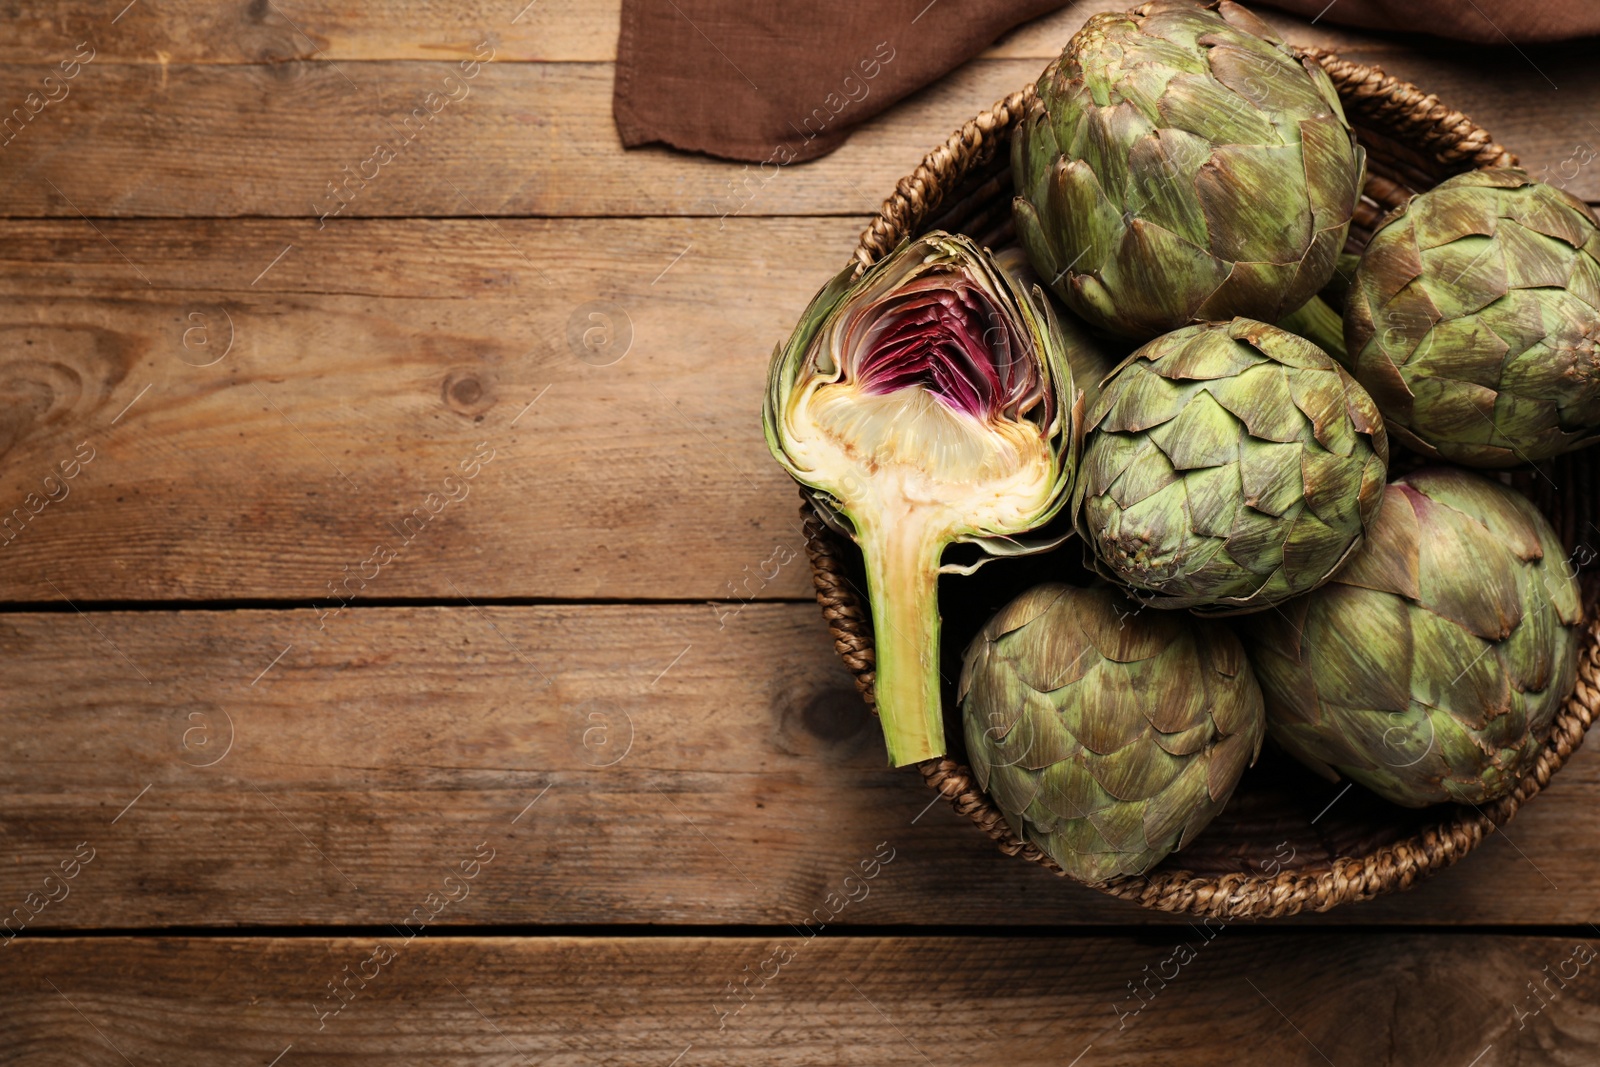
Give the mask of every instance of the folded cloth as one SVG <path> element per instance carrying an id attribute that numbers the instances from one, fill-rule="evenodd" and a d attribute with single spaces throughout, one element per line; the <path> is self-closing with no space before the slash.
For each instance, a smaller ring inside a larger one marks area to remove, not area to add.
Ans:
<path id="1" fill-rule="evenodd" d="M 820 0 L 812 4 L 753 4 L 746 0 L 623 0 L 613 99 L 614 118 L 625 147 L 657 142 L 731 159 L 780 166 L 821 156 L 837 148 L 852 128 L 981 52 L 1008 29 L 1066 4 L 1064 0 Z M 1600 0 L 1300 0 L 1262 0 L 1268 5 L 1321 21 L 1392 30 L 1426 32 L 1482 44 L 1545 41 L 1600 33 Z M 1109 5 L 1084 2 L 1085 15 Z"/>
<path id="2" fill-rule="evenodd" d="M 727 158 L 780 165 L 814 158 L 836 149 L 851 128 L 975 56 L 1010 28 L 1062 5 L 1062 0 L 830 0 L 809 4 L 753 4 L 746 0 L 623 0 L 613 102 L 615 121 L 625 147 L 657 142 Z"/>

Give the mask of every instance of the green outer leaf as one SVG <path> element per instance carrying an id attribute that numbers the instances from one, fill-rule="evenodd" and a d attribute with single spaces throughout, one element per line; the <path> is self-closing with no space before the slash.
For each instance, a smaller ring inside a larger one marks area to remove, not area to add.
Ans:
<path id="1" fill-rule="evenodd" d="M 1107 585 L 1084 589 L 1052 583 L 1029 590 L 1000 611 L 966 650 L 961 687 L 964 730 L 970 759 L 979 781 L 1019 836 L 1038 845 L 1074 877 L 1095 885 L 1121 875 L 1141 874 L 1195 836 L 1225 805 L 1245 768 L 1258 754 L 1264 730 L 1260 688 L 1234 635 L 1172 614 L 1144 612 Z"/>
<path id="2" fill-rule="evenodd" d="M 1286 628 L 1280 617 L 1260 616 L 1245 620 L 1243 635 L 1263 689 L 1270 732 L 1291 754 L 1320 771 L 1331 767 L 1397 804 L 1414 807 L 1447 802 L 1482 804 L 1501 796 L 1531 769 L 1560 702 L 1571 692 L 1576 676 L 1579 595 L 1574 571 L 1549 523 L 1525 498 L 1497 482 L 1456 468 L 1427 468 L 1392 483 L 1366 545 L 1326 586 L 1292 603 L 1299 619 Z"/>
<path id="3" fill-rule="evenodd" d="M 1310 590 L 1327 580 L 1357 550 L 1383 499 L 1381 490 L 1388 454 L 1387 437 L 1376 407 L 1355 382 L 1314 344 L 1265 323 L 1241 319 L 1185 327 L 1137 349 L 1108 380 L 1088 420 L 1082 466 L 1075 493 L 1075 518 L 1090 564 L 1106 578 L 1133 588 L 1152 606 L 1215 612 L 1260 611 Z"/>
<path id="4" fill-rule="evenodd" d="M 1476 466 L 1503 467 L 1550 458 L 1600 439 L 1600 230 L 1584 204 L 1512 167 L 1460 174 L 1417 196 L 1381 224 L 1357 266 L 1344 326 L 1351 370 L 1373 396 L 1393 432 L 1422 453 Z"/>
<path id="5" fill-rule="evenodd" d="M 1309 340 L 1342 365 L 1347 365 L 1343 320 L 1339 313 L 1320 297 L 1312 297 L 1309 301 L 1277 322 L 1280 328 Z"/>

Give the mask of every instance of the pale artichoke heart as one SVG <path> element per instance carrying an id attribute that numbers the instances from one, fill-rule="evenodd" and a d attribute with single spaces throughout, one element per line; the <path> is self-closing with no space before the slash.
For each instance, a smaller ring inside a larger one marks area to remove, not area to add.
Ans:
<path id="1" fill-rule="evenodd" d="M 1045 527 L 1068 501 L 1077 461 L 1081 409 L 1063 336 L 1042 290 L 1009 272 L 968 238 L 936 231 L 904 245 L 860 274 L 849 266 L 819 292 L 789 340 L 774 353 L 762 418 L 770 449 L 834 527 L 849 534 L 861 548 L 873 625 L 873 699 L 879 713 L 890 760 L 897 767 L 944 755 L 937 577 L 942 573 L 969 573 L 973 566 L 942 565 L 943 550 L 954 541 L 974 542 L 991 556 L 1041 551 L 1060 541 L 1023 536 Z"/>
<path id="2" fill-rule="evenodd" d="M 790 459 L 818 476 L 814 484 L 835 498 L 844 510 L 861 522 L 892 528 L 913 521 L 944 541 L 975 533 L 1017 529 L 1030 523 L 1050 504 L 1059 483 L 1048 442 L 1032 424 L 1004 419 L 985 421 L 955 410 L 920 386 L 872 396 L 848 383 L 819 382 L 795 394 L 791 420 Z"/>

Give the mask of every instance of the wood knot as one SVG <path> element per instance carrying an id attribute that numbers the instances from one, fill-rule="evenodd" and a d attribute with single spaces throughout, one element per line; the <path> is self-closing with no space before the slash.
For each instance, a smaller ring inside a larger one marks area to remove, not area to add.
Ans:
<path id="1" fill-rule="evenodd" d="M 801 705 L 799 713 L 800 725 L 813 736 L 827 743 L 837 743 L 851 739 L 861 731 L 867 720 L 864 707 L 859 695 L 853 690 L 831 688 L 814 694 Z"/>
<path id="2" fill-rule="evenodd" d="M 846 678 L 840 677 L 834 685 L 819 681 L 809 685 L 790 676 L 772 690 L 773 739 L 779 751 L 814 758 L 825 756 L 836 759 L 856 753 L 868 739 L 877 735 L 872 716 L 859 694 Z"/>
<path id="3" fill-rule="evenodd" d="M 0 323 L 0 393 L 8 398 L 0 413 L 0 457 L 29 441 L 58 432 L 79 432 L 95 409 L 107 406 L 143 346 L 109 330 L 73 324 L 53 325 L 12 322 Z"/>
<path id="4" fill-rule="evenodd" d="M 480 368 L 455 368 L 448 373 L 444 380 L 441 392 L 443 403 L 453 411 L 464 416 L 480 419 L 496 402 L 490 384 L 486 382 Z"/>

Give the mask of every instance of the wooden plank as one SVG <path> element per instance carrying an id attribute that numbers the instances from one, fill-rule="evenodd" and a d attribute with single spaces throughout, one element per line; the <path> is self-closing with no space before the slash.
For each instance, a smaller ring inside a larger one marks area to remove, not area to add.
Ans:
<path id="1" fill-rule="evenodd" d="M 1589 1063 L 1600 1032 L 1593 938 L 1436 935 L 1263 937 L 1217 927 L 1178 930 L 1148 941 L 1108 937 L 900 938 L 423 938 L 409 941 L 387 932 L 359 938 L 109 938 L 20 941 L 0 956 L 7 1010 L 0 1014 L 0 1040 L 24 1063 L 213 1065 L 426 1063 L 440 1067 L 524 1064 L 768 1064 L 774 1067 L 957 1063 L 1108 1067 L 1153 1064 L 1513 1065 Z"/>
<path id="2" fill-rule="evenodd" d="M 163 5 L 161 11 L 135 6 L 111 28 L 111 13 L 91 4 L 69 0 L 44 8 L 24 10 L 9 23 L 7 38 L 0 42 L 0 62 L 28 63 L 59 50 L 69 55 L 81 40 L 93 41 L 100 62 L 145 64 L 196 63 L 232 64 L 294 60 L 445 60 L 469 57 L 478 42 L 490 38 L 509 60 L 552 62 L 611 62 L 616 56 L 621 0 L 580 3 L 575 0 L 543 0 L 527 6 L 512 0 L 453 0 L 449 3 L 398 0 L 379 10 L 318 0 L 209 4 L 181 1 Z M 1052 57 L 1091 12 L 1124 8 L 1123 0 L 1082 0 L 1018 28 L 984 53 L 987 57 L 1027 58 Z"/>
<path id="3" fill-rule="evenodd" d="M 853 220 L 334 221 L 326 226 L 272 221 L 7 223 L 0 244 L 0 379 L 10 408 L 0 417 L 0 517 L 0 600 L 324 598 L 381 543 L 398 554 L 363 595 L 711 598 L 810 597 L 793 485 L 768 454 L 758 419 L 768 357 L 819 285 L 846 261 L 860 226 Z M 44 481 L 85 442 L 95 457 L 70 481 Z M 474 479 L 461 478 L 483 441 L 494 455 Z M 429 493 L 466 495 L 443 505 Z"/>
<path id="4" fill-rule="evenodd" d="M 610 61 L 615 59 L 621 0 L 397 0 L 379 7 L 322 0 L 227 0 L 220 2 L 134 3 L 119 15 L 122 5 L 99 5 L 79 0 L 58 3 L 22 4 L 7 12 L 7 32 L 0 44 L 0 62 L 37 62 L 42 55 L 70 54 L 81 40 L 94 43 L 98 62 L 153 65 L 271 63 L 307 60 L 346 62 L 381 59 L 456 60 L 471 56 L 477 43 L 490 38 L 506 58 L 524 61 Z"/>
<path id="5" fill-rule="evenodd" d="M 1176 921 L 1075 885 L 1001 853 L 910 773 L 886 769 L 880 734 L 837 661 L 814 605 L 354 608 L 321 621 L 311 610 L 16 614 L 0 616 L 0 841 L 0 916 L 17 907 L 35 929 L 78 930 L 96 927 L 387 924 L 440 911 L 429 929 L 456 924 L 749 923 L 1064 925 Z M 1319 923 L 1587 923 L 1600 907 L 1600 856 L 1584 845 L 1600 832 L 1600 751 L 1591 743 L 1509 830 L 1417 891 L 1307 919 Z M 441 907 L 448 875 L 480 848 L 494 855 L 466 897 Z M 62 893 L 59 869 L 82 847 L 94 852 Z"/>
<path id="6" fill-rule="evenodd" d="M 161 67 L 94 63 L 81 69 L 70 96 L 41 110 L 4 149 L 10 165 L 0 192 L 0 216 L 141 217 L 260 215 L 311 218 L 336 204 L 328 186 L 357 171 L 378 176 L 351 197 L 346 216 L 864 214 L 874 209 L 923 155 L 981 109 L 1036 77 L 1042 64 L 1037 58 L 977 60 L 862 126 L 840 150 L 810 165 L 762 168 L 650 148 L 624 152 L 611 120 L 612 67 L 605 63 L 491 63 L 469 82 L 445 82 L 452 65 L 409 61 L 224 66 L 174 63 Z M 1537 173 L 1559 175 L 1576 195 L 1600 200 L 1600 176 L 1585 150 L 1600 136 L 1585 117 L 1600 109 L 1600 84 L 1587 76 L 1587 53 L 1571 46 L 1540 50 L 1537 68 L 1495 55 L 1495 79 L 1482 78 L 1487 55 L 1480 51 L 1350 51 L 1351 58 L 1379 61 L 1481 121 Z M 23 99 L 51 69 L 35 64 L 0 66 L 0 100 Z M 384 164 L 380 144 L 396 156 Z"/>
<path id="7" fill-rule="evenodd" d="M 456 68 L 429 62 L 315 63 L 241 66 L 92 64 L 82 69 L 68 98 L 44 108 L 5 149 L 9 171 L 0 186 L 0 215 L 125 217 L 253 215 L 315 217 L 330 182 L 345 181 L 345 169 L 380 175 L 345 209 L 345 216 L 863 214 L 876 209 L 898 180 L 957 126 L 1037 73 L 1035 60 L 974 63 L 863 127 L 841 150 L 804 166 L 758 168 L 653 148 L 624 152 L 611 118 L 612 65 L 605 63 L 501 63 L 485 65 L 471 82 L 443 81 Z M 24 98 L 51 68 L 21 64 L 0 67 L 0 100 Z M 387 144 L 397 158 L 380 167 L 374 150 Z"/>
<path id="8" fill-rule="evenodd" d="M 509 60 L 553 62 L 611 62 L 616 56 L 621 0 L 579 3 L 574 0 L 543 0 L 530 5 L 513 0 L 453 0 L 449 3 L 398 0 L 379 9 L 314 0 L 212 3 L 183 0 L 163 4 L 160 10 L 137 4 L 113 24 L 113 10 L 75 0 L 15 12 L 0 47 L 0 62 L 28 63 L 55 52 L 70 54 L 80 41 L 93 41 L 99 62 L 146 64 L 231 64 L 301 60 L 449 60 L 470 57 L 477 42 L 490 38 Z M 1078 0 L 1012 31 L 984 52 L 984 58 L 1052 59 L 1091 13 L 1126 9 L 1126 0 Z M 1413 39 L 1386 44 L 1381 36 L 1303 20 L 1265 7 L 1257 12 L 1295 43 L 1336 48 L 1355 42 L 1398 50 L 1430 46 Z"/>

